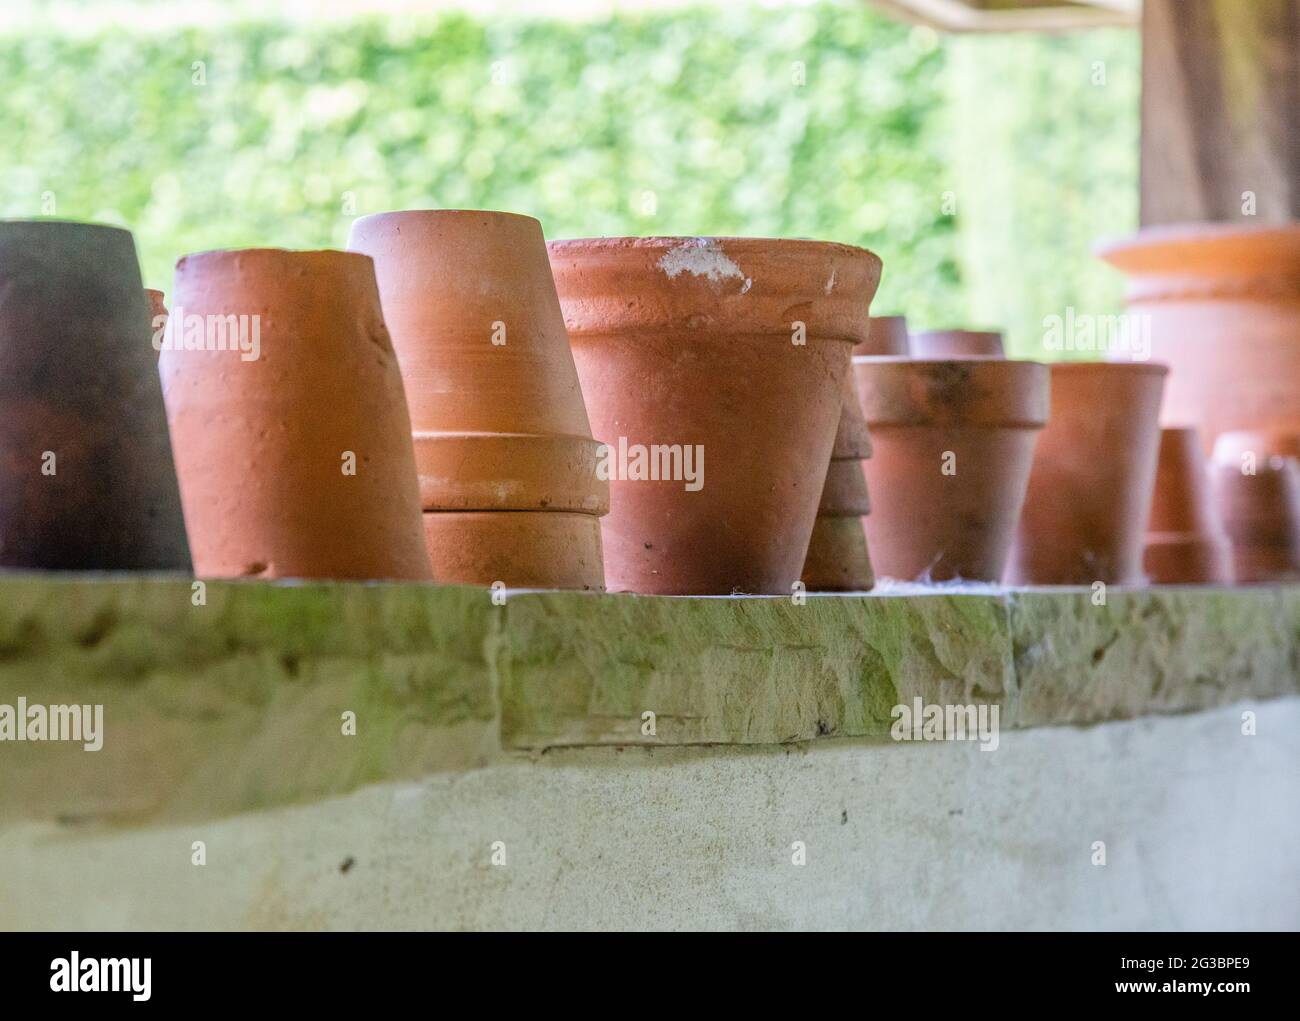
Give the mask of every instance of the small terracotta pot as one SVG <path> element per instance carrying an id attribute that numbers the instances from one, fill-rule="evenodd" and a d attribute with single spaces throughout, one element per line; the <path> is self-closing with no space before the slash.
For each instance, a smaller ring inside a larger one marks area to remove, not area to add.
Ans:
<path id="1" fill-rule="evenodd" d="M 1159 442 L 1159 413 L 1166 366 L 1148 363 L 1057 363 L 1051 366 L 1051 419 L 1039 439 L 1025 503 L 1007 574 L 1011 584 L 1143 584 L 1143 541 L 1150 514 Z"/>
<path id="2" fill-rule="evenodd" d="M 164 292 L 159 290 L 146 288 L 144 293 L 149 306 L 149 328 L 151 341 L 156 353 L 160 354 L 168 315 L 164 300 Z"/>
<path id="3" fill-rule="evenodd" d="M 130 232 L 109 227 L 60 221 L 0 221 L 0 567 L 61 570 L 190 570 L 190 560 L 136 252 Z"/>
<path id="4" fill-rule="evenodd" d="M 991 357 L 1005 357 L 1002 334 L 994 331 L 978 331 L 958 329 L 920 331 L 910 337 L 910 350 L 913 357 L 928 359 L 943 359 L 974 356 Z"/>
<path id="5" fill-rule="evenodd" d="M 1129 276 L 1127 305 L 1149 335 L 1151 356 L 1172 367 L 1163 413 L 1168 424 L 1197 424 L 1204 442 L 1211 444 L 1221 432 L 1245 429 L 1300 433 L 1300 224 L 1262 225 L 1192 223 L 1145 228 L 1134 237 L 1100 247 L 1101 256 Z"/>
<path id="6" fill-rule="evenodd" d="M 878 575 L 903 580 L 1000 580 L 1025 492 L 1037 434 L 1048 418 L 1049 368 L 1040 363 L 999 359 L 921 360 L 870 357 L 853 359 L 863 408 L 873 440 L 873 457 L 863 465 L 874 506 L 865 523 L 869 546 Z"/>
<path id="7" fill-rule="evenodd" d="M 1297 437 L 1278 434 L 1238 432 L 1222 434 L 1215 446 L 1212 474 L 1218 507 L 1230 542 L 1237 581 L 1247 583 L 1300 581 L 1300 462 L 1286 451 L 1297 447 Z"/>
<path id="8" fill-rule="evenodd" d="M 1145 540 L 1144 569 L 1150 581 L 1157 584 L 1226 584 L 1232 582 L 1231 551 L 1219 518 L 1199 435 L 1194 428 L 1166 428 L 1161 431 L 1157 471 L 1151 515 Z"/>
<path id="9" fill-rule="evenodd" d="M 853 356 L 907 356 L 911 353 L 908 327 L 904 316 L 869 317 L 868 338 L 854 347 Z"/>
<path id="10" fill-rule="evenodd" d="M 348 248 L 373 256 L 386 320 L 398 353 L 411 407 L 423 508 L 427 510 L 548 510 L 604 514 L 609 506 L 609 484 L 597 477 L 598 445 L 592 434 L 550 269 L 540 223 L 531 217 L 488 211 L 420 210 L 367 215 L 353 223 Z"/>
<path id="11" fill-rule="evenodd" d="M 801 577 L 806 589 L 817 591 L 864 591 L 873 587 L 874 578 L 861 518 L 871 510 L 861 461 L 871 456 L 871 445 L 852 372 L 845 376 L 840 423 Z"/>
<path id="12" fill-rule="evenodd" d="M 432 576 L 424 543 L 407 408 L 396 358 L 382 319 L 371 259 L 353 252 L 253 249 L 188 255 L 177 264 L 168 336 L 159 363 L 195 562 L 199 574 L 217 577 L 290 577 L 428 580 Z M 184 337 L 204 338 L 214 323 L 226 325 L 199 349 L 184 349 Z"/>
<path id="13" fill-rule="evenodd" d="M 862 518 L 857 516 L 840 517 L 832 516 L 818 516 L 814 525 L 801 579 L 807 591 L 840 592 L 868 592 L 874 586 L 874 575 Z"/>
<path id="14" fill-rule="evenodd" d="M 870 508 L 868 485 L 865 479 L 861 460 L 831 460 L 818 508 L 818 516 L 837 517 L 861 517 L 870 513 Z"/>
<path id="15" fill-rule="evenodd" d="M 871 446 L 869 432 L 861 408 L 852 371 L 845 374 L 842 386 L 842 409 L 832 450 L 832 464 L 837 461 L 856 462 L 871 456 Z"/>
<path id="16" fill-rule="evenodd" d="M 870 252 L 837 244 L 792 240 L 689 238 L 611 238 L 551 242 L 551 262 L 595 432 L 605 443 L 701 450 L 708 456 L 701 487 L 691 492 L 682 482 L 615 477 L 602 535 L 610 589 L 671 594 L 763 593 L 789 594 L 800 577 L 841 413 L 851 345 L 865 339 L 867 307 L 879 280 L 880 260 Z"/>
<path id="17" fill-rule="evenodd" d="M 470 512 L 438 511 L 423 514 L 427 547 L 438 570 L 439 581 L 490 586 L 499 581 L 505 588 L 552 588 L 604 591 L 599 518 L 594 515 L 569 512 L 503 511 Z"/>

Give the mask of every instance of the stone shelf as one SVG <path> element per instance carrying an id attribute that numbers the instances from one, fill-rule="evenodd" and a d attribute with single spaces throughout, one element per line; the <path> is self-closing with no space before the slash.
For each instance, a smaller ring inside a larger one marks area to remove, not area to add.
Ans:
<path id="1" fill-rule="evenodd" d="M 343 795 L 364 785 L 477 769 L 567 746 L 774 746 L 852 738 L 888 742 L 892 707 L 898 703 L 997 704 L 1003 731 L 1187 712 L 1300 692 L 1300 587 L 1109 591 L 1103 606 L 1086 590 L 944 590 L 856 596 L 809 596 L 802 605 L 785 598 L 672 598 L 544 592 L 508 594 L 499 606 L 485 590 L 421 585 L 207 583 L 199 606 L 189 579 L 7 576 L 0 580 L 0 704 L 103 703 L 105 746 L 92 754 L 68 743 L 0 744 L 0 827 L 33 821 L 74 827 L 200 820 Z M 356 714 L 356 736 L 343 735 L 343 714 Z M 655 736 L 641 733 L 645 712 L 655 713 Z"/>

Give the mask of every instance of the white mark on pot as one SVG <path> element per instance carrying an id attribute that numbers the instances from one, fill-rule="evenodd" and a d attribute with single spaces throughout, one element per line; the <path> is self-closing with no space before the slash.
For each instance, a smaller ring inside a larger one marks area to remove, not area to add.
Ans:
<path id="1" fill-rule="evenodd" d="M 666 252 L 656 264 L 671 280 L 683 272 L 688 272 L 694 276 L 707 278 L 713 282 L 732 278 L 745 280 L 741 293 L 747 292 L 752 284 L 752 279 L 746 277 L 738 265 L 726 255 L 721 246 L 715 239 L 700 237 L 687 240 Z"/>
<path id="2" fill-rule="evenodd" d="M 826 295 L 830 294 L 836 281 L 837 269 L 833 269 L 832 273 L 825 286 L 824 292 Z"/>

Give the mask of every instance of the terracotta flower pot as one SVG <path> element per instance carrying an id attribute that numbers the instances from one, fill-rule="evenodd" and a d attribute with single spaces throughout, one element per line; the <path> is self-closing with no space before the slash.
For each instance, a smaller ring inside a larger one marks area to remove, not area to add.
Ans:
<path id="1" fill-rule="evenodd" d="M 873 457 L 863 465 L 874 505 L 866 526 L 869 547 L 878 575 L 903 580 L 1000 580 L 1025 492 L 1037 434 L 1048 418 L 1049 367 L 1040 363 L 999 359 L 921 360 L 855 357 L 854 367 L 873 444 Z"/>
<path id="2" fill-rule="evenodd" d="M 807 591 L 840 592 L 863 592 L 871 590 L 875 582 L 863 520 L 859 517 L 818 516 L 815 522 L 801 577 Z"/>
<path id="3" fill-rule="evenodd" d="M 1161 431 L 1153 504 L 1145 542 L 1144 569 L 1150 581 L 1157 584 L 1231 583 L 1232 579 L 1230 548 L 1216 509 L 1206 461 L 1197 431 L 1193 428 L 1168 428 Z"/>
<path id="4" fill-rule="evenodd" d="M 1212 471 L 1218 508 L 1230 541 L 1237 581 L 1245 583 L 1300 581 L 1300 465 L 1293 453 L 1300 441 L 1295 435 L 1240 432 L 1222 434 L 1215 447 Z"/>
<path id="5" fill-rule="evenodd" d="M 867 591 L 874 585 L 874 579 L 862 519 L 871 510 L 861 461 L 871 456 L 871 444 L 851 371 L 843 387 L 841 417 L 801 577 L 806 589 L 814 591 Z"/>
<path id="6" fill-rule="evenodd" d="M 190 570 L 190 559 L 135 248 L 131 233 L 110 227 L 59 221 L 0 221 L 0 567 L 72 570 Z"/>
<path id="7" fill-rule="evenodd" d="M 600 591 L 605 587 L 598 516 L 571 512 L 501 511 L 471 512 L 437 511 L 423 514 L 427 544 L 441 582 L 491 585 L 499 581 L 505 588 L 552 588 Z"/>
<path id="8" fill-rule="evenodd" d="M 1143 539 L 1150 514 L 1159 442 L 1159 414 L 1166 366 L 1147 363 L 1057 363 L 1051 366 L 1051 419 L 1039 439 L 1020 524 L 1007 575 L 1011 584 L 1142 584 Z"/>
<path id="9" fill-rule="evenodd" d="M 160 353 L 165 331 L 168 315 L 164 299 L 164 292 L 159 290 L 145 288 L 145 294 L 149 309 L 149 323 L 150 337 L 156 353 Z"/>
<path id="10" fill-rule="evenodd" d="M 1100 255 L 1129 276 L 1128 307 L 1149 325 L 1152 356 L 1172 367 L 1163 413 L 1168 424 L 1196 424 L 1208 445 L 1223 431 L 1250 429 L 1300 433 L 1300 225 L 1246 226 L 1235 224 L 1187 224 L 1146 228 L 1133 238 L 1101 246 Z"/>
<path id="11" fill-rule="evenodd" d="M 904 316 L 869 317 L 868 335 L 866 340 L 856 345 L 853 351 L 853 356 L 906 356 L 910 354 L 910 342 L 907 324 Z"/>
<path id="12" fill-rule="evenodd" d="M 910 337 L 910 349 L 913 357 L 928 359 L 942 359 L 973 356 L 1004 357 L 1003 338 L 1001 332 L 950 329 L 917 332 Z"/>
<path id="13" fill-rule="evenodd" d="M 167 339 L 159 363 L 197 572 L 210 577 L 293 577 L 427 580 L 432 576 L 424 543 L 407 408 L 398 366 L 381 313 L 371 260 L 354 252 L 254 249 L 191 254 L 178 262 Z"/>
<path id="14" fill-rule="evenodd" d="M 488 211 L 419 210 L 377 214 L 354 221 L 348 247 L 374 258 L 384 313 L 400 362 L 411 407 L 423 507 L 427 510 L 546 510 L 604 514 L 609 506 L 608 484 L 597 478 L 598 444 L 592 434 L 551 273 L 540 223 L 531 217 Z"/>
<path id="15" fill-rule="evenodd" d="M 867 307 L 878 283 L 881 261 L 870 252 L 837 244 L 792 240 L 688 238 L 613 238 L 551 242 L 551 262 L 596 435 L 610 445 L 674 449 L 708 456 L 695 488 L 681 478 L 644 479 L 619 471 L 611 485 L 611 513 L 601 522 L 609 588 L 650 593 L 702 594 L 739 592 L 788 594 L 799 580 L 841 414 L 851 345 L 865 339 Z"/>

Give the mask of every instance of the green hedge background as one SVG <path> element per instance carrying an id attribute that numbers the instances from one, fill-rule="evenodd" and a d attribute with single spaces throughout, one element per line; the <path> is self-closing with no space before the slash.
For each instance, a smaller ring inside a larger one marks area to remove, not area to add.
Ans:
<path id="1" fill-rule="evenodd" d="M 136 231 L 147 283 L 168 291 L 174 260 L 188 251 L 231 246 L 341 247 L 353 216 L 396 207 L 492 207 L 537 215 L 549 238 L 601 234 L 737 234 L 815 237 L 868 246 L 885 259 L 885 276 L 873 312 L 907 314 L 914 328 L 959 324 L 1007 329 L 1014 352 L 1042 356 L 1042 318 L 1050 313 L 1119 311 L 1120 281 L 1088 252 L 1099 235 L 1129 232 L 1136 223 L 1138 50 L 1136 33 L 1108 29 L 1065 36 L 948 37 L 888 20 L 858 1 L 781 8 L 740 3 L 575 21 L 449 13 L 421 19 L 390 17 L 309 25 L 251 21 L 150 35 L 147 20 L 74 38 L 38 24 L 0 35 L 0 213 L 120 222 Z"/>

